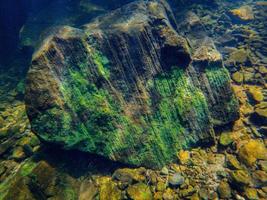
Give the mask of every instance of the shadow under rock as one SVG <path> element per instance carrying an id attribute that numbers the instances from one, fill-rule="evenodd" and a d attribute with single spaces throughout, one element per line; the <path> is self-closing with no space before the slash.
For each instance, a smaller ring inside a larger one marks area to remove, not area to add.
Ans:
<path id="1" fill-rule="evenodd" d="M 66 150 L 62 149 L 58 146 L 56 146 L 49 144 L 49 146 L 42 146 L 38 152 L 33 156 L 34 161 L 38 162 L 39 161 L 45 161 L 47 162 L 61 172 L 66 173 L 73 177 L 78 178 L 85 176 L 96 175 L 100 174 L 103 175 L 111 175 L 116 169 L 126 167 L 131 167 L 133 166 L 126 165 L 119 162 L 112 161 L 104 157 L 88 153 L 83 152 L 76 150 Z"/>

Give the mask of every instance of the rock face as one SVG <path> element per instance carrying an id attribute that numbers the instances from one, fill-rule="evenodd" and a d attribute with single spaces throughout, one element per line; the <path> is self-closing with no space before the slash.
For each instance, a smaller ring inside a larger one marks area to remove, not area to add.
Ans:
<path id="1" fill-rule="evenodd" d="M 76 149 L 104 156 L 113 160 L 139 166 L 141 165 L 154 168 L 160 167 L 175 158 L 178 149 L 188 148 L 202 142 L 208 142 L 213 141 L 213 126 L 227 124 L 238 117 L 238 104 L 231 88 L 228 72 L 223 66 L 221 57 L 212 43 L 208 39 L 197 49 L 191 49 L 186 40 L 177 33 L 175 20 L 169 6 L 163 1 L 139 1 L 127 5 L 107 15 L 98 18 L 89 24 L 84 25 L 82 29 L 77 29 L 70 27 L 63 27 L 46 39 L 33 57 L 32 64 L 28 74 L 26 93 L 27 112 L 30 119 L 33 131 L 44 141 L 58 144 L 67 149 Z"/>

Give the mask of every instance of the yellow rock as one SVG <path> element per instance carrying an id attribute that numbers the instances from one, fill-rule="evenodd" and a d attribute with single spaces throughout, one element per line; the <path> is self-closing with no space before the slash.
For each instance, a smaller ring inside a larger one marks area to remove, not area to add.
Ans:
<path id="1" fill-rule="evenodd" d="M 252 166 L 258 159 L 267 160 L 267 150 L 264 144 L 258 140 L 252 140 L 252 139 L 247 142 L 247 143 L 240 147 L 239 152 L 238 150 L 238 155 L 240 159 L 243 163 L 249 166 Z"/>
<path id="2" fill-rule="evenodd" d="M 248 57 L 247 51 L 244 49 L 238 49 L 234 51 L 230 54 L 229 61 L 235 63 L 245 63 L 247 61 Z"/>
<path id="3" fill-rule="evenodd" d="M 231 144 L 232 142 L 233 144 L 233 140 L 231 132 L 225 132 L 221 133 L 219 141 L 222 146 L 227 146 Z"/>
<path id="4" fill-rule="evenodd" d="M 237 171 L 232 171 L 230 175 L 231 175 L 232 182 L 237 186 L 240 187 L 240 186 L 249 185 L 251 181 L 251 178 L 247 171 L 241 170 L 235 170 Z"/>
<path id="5" fill-rule="evenodd" d="M 247 199 L 251 200 L 255 200 L 259 199 L 257 192 L 258 191 L 254 188 L 245 188 L 245 189 L 244 193 L 247 198 Z"/>
<path id="6" fill-rule="evenodd" d="M 230 13 L 235 16 L 242 20 L 247 21 L 249 20 L 253 20 L 254 19 L 254 15 L 253 10 L 251 6 L 242 6 L 242 7 L 235 9 L 231 10 Z"/>
<path id="7" fill-rule="evenodd" d="M 231 198 L 231 188 L 227 182 L 222 181 L 219 186 L 218 189 L 218 191 L 220 198 L 224 199 L 228 199 Z"/>
<path id="8" fill-rule="evenodd" d="M 233 73 L 232 75 L 232 79 L 237 83 L 242 83 L 244 80 L 244 76 L 242 72 L 236 71 L 238 72 Z"/>
<path id="9" fill-rule="evenodd" d="M 257 86 L 247 86 L 249 95 L 253 98 L 254 101 L 259 102 L 263 101 L 264 100 L 264 96 L 262 92 L 262 88 Z"/>
<path id="10" fill-rule="evenodd" d="M 175 193 L 172 189 L 168 188 L 167 188 L 163 195 L 163 199 L 166 200 L 172 200 L 177 198 L 178 197 L 175 198 Z"/>
<path id="11" fill-rule="evenodd" d="M 163 193 L 161 192 L 155 192 L 154 196 L 154 200 L 162 200 L 163 198 Z"/>
<path id="12" fill-rule="evenodd" d="M 166 188 L 167 184 L 165 182 L 161 181 L 158 182 L 156 187 L 157 191 L 164 191 Z"/>
<path id="13" fill-rule="evenodd" d="M 236 170 L 238 169 L 242 169 L 242 167 L 237 159 L 234 155 L 228 154 L 227 154 L 226 158 L 227 156 L 227 163 L 230 169 L 231 168 Z"/>
<path id="14" fill-rule="evenodd" d="M 99 186 L 99 199 L 102 200 L 118 200 L 122 199 L 122 194 L 120 190 L 118 188 L 116 183 L 112 181 L 110 177 L 102 177 L 98 179 L 96 181 Z"/>
<path id="15" fill-rule="evenodd" d="M 127 190 L 127 193 L 130 198 L 130 199 L 137 200 L 152 200 L 153 198 L 151 191 L 149 186 L 143 183 L 138 183 L 134 185 L 130 185 Z"/>
<path id="16" fill-rule="evenodd" d="M 190 159 L 190 152 L 188 151 L 180 150 L 178 154 L 178 159 L 180 163 L 180 164 L 184 164 L 188 163 L 188 162 Z"/>

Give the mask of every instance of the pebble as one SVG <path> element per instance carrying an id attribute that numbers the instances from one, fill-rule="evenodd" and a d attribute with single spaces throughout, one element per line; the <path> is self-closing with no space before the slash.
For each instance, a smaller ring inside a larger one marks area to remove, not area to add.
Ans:
<path id="1" fill-rule="evenodd" d="M 179 173 L 176 173 L 172 175 L 169 177 L 169 183 L 170 185 L 175 187 L 179 186 L 183 184 L 185 180 L 183 176 Z"/>

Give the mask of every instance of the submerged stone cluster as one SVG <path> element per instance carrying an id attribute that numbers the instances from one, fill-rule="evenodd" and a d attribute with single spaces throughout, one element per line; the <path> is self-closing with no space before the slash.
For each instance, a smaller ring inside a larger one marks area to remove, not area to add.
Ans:
<path id="1" fill-rule="evenodd" d="M 230 83 L 230 77 L 223 65 L 221 56 L 210 39 L 203 40 L 197 49 L 191 47 L 186 38 L 179 35 L 173 13 L 165 1 L 137 1 L 98 18 L 79 29 L 68 27 L 62 27 L 46 39 L 33 57 L 26 84 L 26 106 L 32 129 L 42 140 L 60 145 L 67 149 L 75 149 L 100 155 L 113 160 L 137 166 L 145 166 L 155 168 L 161 167 L 175 158 L 176 150 L 192 147 L 199 143 L 209 143 L 213 141 L 214 133 L 213 126 L 226 124 L 238 118 L 238 102 L 232 91 Z"/>

